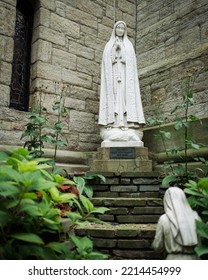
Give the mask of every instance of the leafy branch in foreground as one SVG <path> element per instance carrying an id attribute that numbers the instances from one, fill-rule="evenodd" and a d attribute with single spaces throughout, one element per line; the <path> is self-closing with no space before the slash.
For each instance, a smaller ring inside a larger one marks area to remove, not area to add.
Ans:
<path id="1" fill-rule="evenodd" d="M 88 199 L 76 192 L 62 193 L 61 188 L 64 184 L 73 185 L 76 189 L 76 183 L 57 174 L 48 172 L 52 168 L 47 163 L 48 160 L 43 158 L 33 158 L 26 149 L 20 148 L 10 155 L 0 151 L 0 248 L 0 259 L 15 259 L 19 260 L 26 259 L 75 259 L 80 258 L 85 259 L 89 259 L 93 257 L 92 242 L 86 238 L 84 240 L 88 247 L 87 251 L 77 247 L 81 245 L 76 242 L 74 250 L 69 250 L 65 243 L 60 241 L 60 235 L 62 232 L 62 215 L 63 213 L 59 207 L 60 204 L 68 204 L 69 208 L 68 213 L 73 213 L 75 207 L 77 218 L 71 218 L 73 227 L 74 223 L 78 223 L 84 219 L 86 221 L 90 220 L 90 214 L 94 211 L 102 211 L 93 207 Z M 93 255 L 97 258 L 104 259 L 108 257 L 100 253 L 97 255 Z"/>
<path id="2" fill-rule="evenodd" d="M 202 178 L 197 182 L 191 180 L 187 183 L 185 185 L 186 188 L 184 189 L 185 193 L 189 196 L 188 200 L 192 208 L 197 211 L 202 220 L 200 221 L 196 221 L 197 232 L 201 239 L 201 244 L 196 247 L 195 250 L 198 256 L 199 256 L 205 259 L 208 259 L 208 178 Z"/>

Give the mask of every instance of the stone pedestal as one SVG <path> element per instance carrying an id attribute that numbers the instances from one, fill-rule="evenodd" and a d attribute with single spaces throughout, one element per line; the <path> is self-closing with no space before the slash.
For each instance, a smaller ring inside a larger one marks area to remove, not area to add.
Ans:
<path id="1" fill-rule="evenodd" d="M 148 159 L 148 148 L 144 147 L 109 147 L 105 148 L 101 147 L 102 148 L 98 148 L 98 152 L 97 157 L 93 162 L 91 170 L 92 171 L 97 173 L 102 172 L 113 172 L 117 174 L 120 174 L 124 172 L 152 172 L 152 161 Z"/>

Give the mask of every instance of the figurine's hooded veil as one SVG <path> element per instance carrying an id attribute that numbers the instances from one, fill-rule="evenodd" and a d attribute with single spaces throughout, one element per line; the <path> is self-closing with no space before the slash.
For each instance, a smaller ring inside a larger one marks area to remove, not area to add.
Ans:
<path id="1" fill-rule="evenodd" d="M 116 28 L 118 24 L 122 23 L 125 28 L 125 32 L 123 38 L 123 43 L 125 50 L 126 72 L 125 76 L 126 94 L 126 102 L 127 122 L 133 122 L 143 124 L 145 124 L 145 120 L 141 100 L 140 91 L 138 78 L 136 58 L 134 49 L 132 44 L 127 36 L 127 28 L 125 22 L 119 21 L 115 23 L 110 39 L 107 43 L 104 49 L 103 53 L 101 71 L 101 77 L 100 98 L 99 121 L 99 125 L 106 125 L 114 123 L 115 119 L 114 112 L 115 112 L 114 107 L 113 77 L 112 60 L 112 49 L 116 39 Z"/>
<path id="2" fill-rule="evenodd" d="M 188 202 L 184 193 L 180 188 L 176 187 L 170 187 L 166 192 L 164 196 L 164 209 L 167 216 L 170 222 L 172 232 L 175 239 L 177 243 L 183 246 L 192 246 L 197 245 L 198 241 L 196 230 L 196 216 L 197 216 L 196 212 L 192 210 Z"/>

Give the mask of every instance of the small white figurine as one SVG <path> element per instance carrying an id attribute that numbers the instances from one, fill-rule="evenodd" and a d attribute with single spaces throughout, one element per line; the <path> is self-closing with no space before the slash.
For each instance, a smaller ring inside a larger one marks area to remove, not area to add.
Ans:
<path id="1" fill-rule="evenodd" d="M 196 220 L 200 220 L 200 218 L 196 212 L 192 210 L 187 200 L 184 191 L 177 187 L 169 187 L 164 196 L 164 207 L 165 213 L 160 217 L 158 222 L 155 237 L 152 246 L 155 250 L 165 250 L 167 254 L 166 260 L 192 260 L 199 259 L 195 253 L 193 248 L 199 243 L 196 230 Z"/>

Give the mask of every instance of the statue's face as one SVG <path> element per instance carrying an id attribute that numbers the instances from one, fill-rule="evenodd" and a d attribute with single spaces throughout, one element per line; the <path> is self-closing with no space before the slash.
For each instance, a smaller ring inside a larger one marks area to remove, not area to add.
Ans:
<path id="1" fill-rule="evenodd" d="M 115 31 L 116 35 L 116 36 L 121 37 L 123 36 L 125 31 L 125 27 L 123 23 L 119 23 L 116 27 Z"/>

